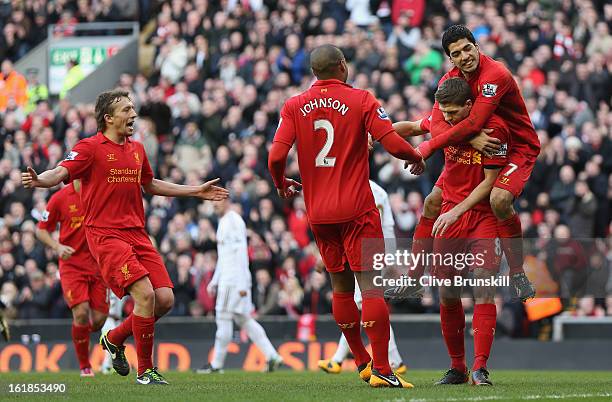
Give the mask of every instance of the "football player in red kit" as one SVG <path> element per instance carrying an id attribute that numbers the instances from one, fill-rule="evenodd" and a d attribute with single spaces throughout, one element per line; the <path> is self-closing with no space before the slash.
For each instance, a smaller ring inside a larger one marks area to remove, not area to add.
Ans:
<path id="1" fill-rule="evenodd" d="M 415 164 L 414 170 L 420 174 L 424 168 L 421 156 L 394 131 L 386 113 L 374 96 L 367 91 L 353 88 L 347 84 L 348 68 L 342 52 L 334 46 L 324 45 L 311 52 L 311 66 L 317 80 L 310 89 L 289 99 L 282 108 L 278 127 L 269 156 L 269 168 L 279 194 L 283 199 L 293 196 L 300 187 L 298 183 L 284 176 L 286 158 L 292 146 L 296 143 L 306 209 L 312 231 L 326 267 L 330 273 L 333 290 L 332 314 L 346 338 L 355 359 L 361 378 L 374 387 L 390 387 L 411 388 L 412 385 L 393 373 L 388 361 L 389 315 L 381 290 L 373 285 L 374 275 L 370 251 L 385 251 L 380 218 L 369 186 L 368 133 L 382 144 L 385 149 L 396 157 Z M 363 297 L 361 317 L 353 298 L 355 277 L 357 278 Z M 372 345 L 373 361 L 363 345 L 359 325 L 361 321 Z M 345 268 L 344 259 L 349 263 L 351 270 Z"/>

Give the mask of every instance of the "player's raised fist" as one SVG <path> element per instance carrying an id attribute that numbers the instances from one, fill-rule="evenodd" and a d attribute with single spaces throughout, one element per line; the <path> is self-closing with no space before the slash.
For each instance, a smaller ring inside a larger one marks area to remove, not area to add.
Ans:
<path id="1" fill-rule="evenodd" d="M 28 166 L 26 172 L 22 172 L 21 177 L 22 175 L 22 183 L 25 188 L 35 188 L 38 182 L 38 176 L 36 172 L 34 171 L 32 167 Z"/>

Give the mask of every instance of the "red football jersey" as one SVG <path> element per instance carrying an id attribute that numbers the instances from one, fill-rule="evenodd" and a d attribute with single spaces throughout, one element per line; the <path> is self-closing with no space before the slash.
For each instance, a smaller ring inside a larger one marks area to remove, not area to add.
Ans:
<path id="1" fill-rule="evenodd" d="M 51 233 L 55 231 L 58 223 L 60 224 L 59 235 L 59 243 L 72 247 L 75 251 L 68 260 L 59 259 L 60 270 L 68 269 L 73 270 L 78 269 L 79 273 L 83 273 L 94 274 L 98 272 L 98 267 L 95 260 L 91 254 L 88 247 L 84 230 L 82 225 L 85 217 L 85 211 L 82 205 L 80 194 L 75 191 L 72 182 L 55 193 L 49 200 L 41 221 L 39 222 L 38 227 Z"/>
<path id="2" fill-rule="evenodd" d="M 504 120 L 512 136 L 512 152 L 520 152 L 530 155 L 538 156 L 540 149 L 540 143 L 526 108 L 525 103 L 518 86 L 511 73 L 503 64 L 481 53 L 478 69 L 468 81 L 475 97 L 473 113 L 479 103 L 487 103 L 498 105 L 495 114 Z M 433 147 L 438 148 L 438 143 L 441 139 L 436 137 L 433 132 L 435 127 L 442 115 L 438 108 L 438 104 L 436 101 L 432 115 L 432 133 L 434 137 L 431 141 Z M 456 66 L 442 77 L 439 84 L 449 78 L 456 77 L 465 78 L 460 70 Z"/>
<path id="3" fill-rule="evenodd" d="M 394 131 L 390 120 L 385 111 L 371 93 L 351 86 L 338 80 L 317 80 L 310 89 L 289 99 L 282 108 L 279 125 L 274 140 L 291 146 L 296 142 L 299 166 L 305 201 L 309 221 L 314 224 L 337 223 L 349 221 L 376 207 L 369 184 L 368 141 L 368 131 L 377 141 Z"/>
<path id="4" fill-rule="evenodd" d="M 467 143 L 456 146 L 449 146 L 444 148 L 445 160 L 445 175 L 443 185 L 443 200 L 457 204 L 463 201 L 484 179 L 484 166 L 497 166 L 501 168 L 507 164 L 507 156 L 510 146 L 509 141 L 510 141 L 508 128 L 504 122 L 499 116 L 493 115 L 486 124 L 485 127 L 494 129 L 490 136 L 500 139 L 502 148 L 489 158 L 483 155 Z M 484 198 L 473 209 L 484 211 L 491 211 L 491 207 L 489 198 Z"/>
<path id="5" fill-rule="evenodd" d="M 64 161 L 59 164 L 68 169 L 69 173 L 68 181 L 81 178 L 83 202 L 85 208 L 85 226 L 120 229 L 125 228 L 143 228 L 145 223 L 142 193 L 141 186 L 150 183 L 153 179 L 153 173 L 142 144 L 128 139 L 122 144 L 116 144 L 105 137 L 101 132 L 96 135 L 79 141 Z"/>

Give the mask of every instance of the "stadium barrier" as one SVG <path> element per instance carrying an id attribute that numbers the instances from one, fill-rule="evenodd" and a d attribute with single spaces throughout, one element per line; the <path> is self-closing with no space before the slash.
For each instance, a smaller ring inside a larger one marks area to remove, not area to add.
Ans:
<path id="1" fill-rule="evenodd" d="M 612 317 L 585 317 L 563 316 L 556 316 L 553 320 L 553 333 L 552 337 L 555 342 L 560 342 L 566 339 L 574 339 L 578 338 L 587 339 L 612 339 Z"/>
<path id="2" fill-rule="evenodd" d="M 555 369 L 612 370 L 612 360 L 606 357 L 612 355 L 612 339 L 567 340 L 556 342 L 542 342 L 530 339 L 518 340 L 498 337 L 494 345 L 489 367 L 496 369 Z M 16 371 L 31 372 L 50 372 L 79 369 L 70 337 L 70 320 L 39 320 L 13 323 L 13 343 L 0 345 L 0 372 Z M 198 319 L 169 317 L 156 324 L 156 343 L 154 353 L 155 364 L 162 370 L 172 370 L 187 371 L 201 366 L 208 361 L 214 344 L 215 324 L 211 319 Z M 316 370 L 316 364 L 319 359 L 332 357 L 340 332 L 329 317 L 317 319 L 317 340 L 306 342 L 296 341 L 297 321 L 283 317 L 265 317 L 261 322 L 289 368 L 295 370 Z M 440 333 L 439 324 L 433 316 L 408 316 L 394 317 L 393 324 L 399 349 L 408 367 L 418 369 L 444 369 L 449 363 Z M 237 329 L 229 349 L 225 367 L 253 371 L 263 370 L 265 363 L 264 355 Z M 104 352 L 97 343 L 98 333 L 91 337 L 92 346 L 90 356 L 94 370 L 98 369 L 104 358 Z M 128 342 L 126 352 L 129 362 L 136 363 L 135 348 Z M 472 340 L 466 330 L 466 356 L 472 356 Z M 353 362 L 349 360 L 345 364 L 346 369 L 354 369 Z M 426 318 L 417 322 L 417 317 Z"/>

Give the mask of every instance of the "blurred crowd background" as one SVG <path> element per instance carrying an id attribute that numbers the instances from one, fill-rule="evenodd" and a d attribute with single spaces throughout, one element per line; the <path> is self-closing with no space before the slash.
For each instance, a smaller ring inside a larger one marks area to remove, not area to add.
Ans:
<path id="1" fill-rule="evenodd" d="M 286 202 L 278 198 L 267 170 L 267 154 L 284 100 L 312 85 L 308 54 L 315 47 L 328 42 L 342 48 L 350 65 L 349 84 L 373 91 L 394 121 L 419 119 L 429 115 L 438 80 L 451 66 L 441 47 L 442 32 L 451 24 L 464 23 L 473 31 L 482 52 L 504 62 L 516 77 L 543 148 L 530 180 L 516 204 L 528 243 L 526 268 L 538 286 L 563 295 L 563 314 L 582 316 L 612 315 L 612 296 L 610 224 L 612 149 L 611 79 L 612 59 L 612 4 L 602 0 L 487 1 L 313 0 L 308 2 L 253 0 L 192 1 L 42 0 L 13 0 L 0 3 L 0 61 L 0 135 L 3 145 L 0 157 L 0 297 L 15 318 L 69 317 L 58 280 L 57 257 L 35 239 L 34 229 L 53 190 L 25 190 L 20 184 L 20 172 L 30 165 L 38 172 L 55 167 L 78 140 L 95 134 L 94 104 L 72 104 L 66 99 L 50 99 L 33 72 L 24 78 L 11 65 L 46 37 L 46 24 L 58 24 L 52 34 L 70 36 L 76 22 L 140 20 L 150 68 L 135 76 L 118 72 L 117 86 L 129 90 L 140 114 L 135 138 L 143 143 L 157 177 L 177 183 L 196 184 L 219 176 L 248 225 L 254 301 L 258 315 L 330 314 L 331 290 L 328 277 L 313 270 L 321 260 L 309 230 L 302 197 Z M 175 315 L 201 316 L 214 314 L 214 297 L 206 292 L 216 261 L 215 231 L 217 219 L 211 205 L 192 199 L 146 197 L 147 229 L 163 256 L 175 285 Z M 425 175 L 413 176 L 378 146 L 371 160 L 371 178 L 389 192 L 398 237 L 410 238 L 422 211 L 423 201 L 444 165 L 441 151 L 429 160 Z M 499 332 L 513 337 L 546 336 L 541 322 L 529 322 L 522 304 L 512 300 L 507 291 L 498 297 Z M 412 313 L 437 312 L 435 295 L 427 294 L 424 299 L 392 305 L 393 312 Z M 298 163 L 291 153 L 286 175 L 298 179 Z"/>

